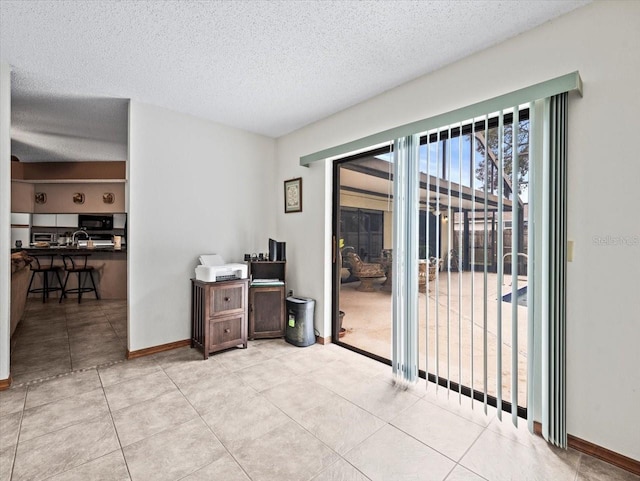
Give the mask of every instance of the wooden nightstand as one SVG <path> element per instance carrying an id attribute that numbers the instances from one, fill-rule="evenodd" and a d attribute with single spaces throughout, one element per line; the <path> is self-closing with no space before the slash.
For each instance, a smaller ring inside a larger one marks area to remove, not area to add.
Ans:
<path id="1" fill-rule="evenodd" d="M 204 359 L 208 359 L 208 354 L 240 345 L 247 348 L 247 301 L 248 279 L 235 280 L 218 282 L 205 282 L 192 279 L 192 324 L 191 347 L 197 347 L 203 350 Z"/>

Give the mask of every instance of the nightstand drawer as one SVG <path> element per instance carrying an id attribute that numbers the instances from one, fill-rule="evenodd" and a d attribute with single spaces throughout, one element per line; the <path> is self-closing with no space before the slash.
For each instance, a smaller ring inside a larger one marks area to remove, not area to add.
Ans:
<path id="1" fill-rule="evenodd" d="M 211 317 L 230 314 L 236 311 L 243 311 L 245 307 L 245 287 L 242 283 L 241 285 L 216 288 L 212 289 L 210 315 Z"/>
<path id="2" fill-rule="evenodd" d="M 209 348 L 212 350 L 217 350 L 224 346 L 231 347 L 243 343 L 243 327 L 245 323 L 245 317 L 244 313 L 217 319 L 213 319 L 209 321 L 210 325 L 210 339 Z"/>

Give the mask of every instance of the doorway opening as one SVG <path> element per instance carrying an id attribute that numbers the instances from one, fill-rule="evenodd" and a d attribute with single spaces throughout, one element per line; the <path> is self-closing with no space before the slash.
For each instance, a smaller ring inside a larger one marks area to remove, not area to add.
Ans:
<path id="1" fill-rule="evenodd" d="M 126 196 L 128 144 L 128 100 L 99 98 L 16 98 L 12 95 L 11 180 L 11 241 L 12 261 L 10 339 L 10 371 L 13 384 L 29 383 L 65 373 L 122 361 L 126 358 L 128 337 L 127 260 L 127 209 Z M 78 287 L 86 288 L 80 303 Z M 37 267 L 47 268 L 48 272 L 32 272 Z M 76 272 L 86 264 L 92 271 Z M 54 126 L 43 125 L 57 119 Z"/>

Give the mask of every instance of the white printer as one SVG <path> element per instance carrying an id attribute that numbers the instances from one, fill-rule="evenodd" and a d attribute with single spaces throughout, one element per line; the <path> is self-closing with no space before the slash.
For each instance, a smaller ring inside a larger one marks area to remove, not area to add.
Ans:
<path id="1" fill-rule="evenodd" d="M 196 267 L 196 279 L 200 281 L 209 282 L 215 282 L 239 279 L 246 279 L 248 276 L 248 267 L 246 264 L 234 263 L 226 263 L 220 255 L 214 254 L 209 255 L 203 255 L 199 256 L 200 265 Z"/>

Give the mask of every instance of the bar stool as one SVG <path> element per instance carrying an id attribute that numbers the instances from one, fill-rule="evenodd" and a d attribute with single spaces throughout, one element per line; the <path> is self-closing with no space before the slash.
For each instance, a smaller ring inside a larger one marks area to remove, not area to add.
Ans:
<path id="1" fill-rule="evenodd" d="M 96 299 L 100 299 L 95 283 L 93 275 L 94 267 L 87 265 L 88 257 L 92 254 L 88 253 L 74 253 L 76 254 L 68 255 L 62 254 L 63 262 L 66 275 L 62 289 L 62 294 L 59 301 L 60 302 L 70 293 L 78 293 L 78 303 L 81 303 L 83 292 L 95 292 Z M 69 289 L 66 288 L 70 274 L 76 273 L 78 278 L 78 287 Z M 87 277 L 87 273 L 93 287 L 84 287 Z M 83 280 L 83 273 L 84 277 L 84 283 Z"/>
<path id="2" fill-rule="evenodd" d="M 61 272 L 62 266 L 54 265 L 54 254 L 37 254 L 29 256 L 35 260 L 35 265 L 31 265 L 32 274 L 27 291 L 27 296 L 31 293 L 42 293 L 42 302 L 44 303 L 49 296 L 49 292 L 62 291 L 63 287 L 62 281 L 59 273 Z M 42 287 L 36 288 L 31 288 L 36 274 L 42 274 Z M 54 273 L 58 281 L 58 287 L 53 287 L 49 285 L 49 274 Z"/>

